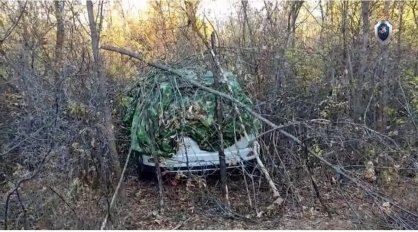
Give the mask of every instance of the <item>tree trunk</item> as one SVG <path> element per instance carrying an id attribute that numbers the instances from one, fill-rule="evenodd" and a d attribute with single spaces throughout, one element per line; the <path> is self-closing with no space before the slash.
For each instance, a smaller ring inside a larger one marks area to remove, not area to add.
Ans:
<path id="1" fill-rule="evenodd" d="M 60 67 L 62 60 L 63 48 L 65 31 L 64 24 L 64 17 L 63 13 L 64 7 L 64 1 L 56 1 L 54 2 L 55 10 L 55 14 L 57 21 L 56 45 L 55 48 L 55 61 L 58 67 Z"/>
<path id="2" fill-rule="evenodd" d="M 250 43 L 250 47 L 252 50 L 250 59 L 254 66 L 255 67 L 257 68 L 257 61 L 255 57 L 254 56 L 254 49 L 256 48 L 255 43 L 254 34 L 251 25 L 248 15 L 248 0 L 245 0 L 241 1 L 243 12 L 244 20 L 243 25 L 244 29 L 246 28 L 244 27 L 247 26 Z M 245 38 L 245 36 L 247 35 L 243 34 L 243 38 Z M 254 73 L 258 72 L 256 71 L 258 70 L 254 70 Z M 245 32 L 245 30 L 244 30 L 242 31 Z M 243 45 L 246 46 L 246 44 Z"/>
<path id="3" fill-rule="evenodd" d="M 388 78 L 387 70 L 389 53 L 388 52 L 387 45 L 383 45 L 381 55 L 382 53 L 382 61 L 380 65 L 381 75 L 381 89 L 380 102 L 377 117 L 376 125 L 376 129 L 382 132 L 385 130 L 387 121 L 387 117 L 385 113 L 385 109 L 388 103 L 388 93 L 389 93 L 388 89 L 390 84 Z M 384 4 L 384 15 L 386 19 L 389 18 L 389 9 L 390 1 L 385 1 Z"/>
<path id="4" fill-rule="evenodd" d="M 30 79 L 31 74 L 30 69 L 31 59 L 30 57 L 32 44 L 31 37 L 29 31 L 29 27 L 30 23 L 28 22 L 27 13 L 27 9 L 31 6 L 32 2 L 26 2 L 20 1 L 18 3 L 21 14 L 22 14 L 21 19 L 22 30 L 23 36 L 22 34 L 23 48 L 23 54 L 20 56 L 19 63 L 21 65 L 16 67 L 18 68 L 17 73 L 19 73 L 21 84 L 20 82 L 21 87 L 26 94 L 25 95 L 26 99 L 25 100 L 27 105 L 33 107 L 35 102 L 33 94 L 29 94 L 33 91 L 30 91 L 31 87 L 31 77 Z"/>
<path id="5" fill-rule="evenodd" d="M 55 78 L 54 82 L 55 86 L 55 94 L 56 114 L 58 114 L 60 102 L 60 96 L 59 98 L 60 90 L 60 77 L 62 72 L 63 64 L 63 50 L 65 34 L 64 19 L 64 6 L 65 2 L 63 1 L 56 1 L 54 2 L 55 10 L 55 14 L 57 21 L 56 43 L 55 48 Z"/>
<path id="6" fill-rule="evenodd" d="M 219 96 L 215 96 L 216 102 L 216 115 L 215 115 L 217 122 L 217 127 L 219 138 L 219 148 L 218 152 L 219 154 L 220 170 L 220 174 L 221 188 L 224 198 L 225 204 L 229 206 L 229 199 L 227 183 L 226 176 L 226 163 L 224 150 L 223 129 L 223 117 L 222 100 Z M 213 65 L 214 85 L 215 90 L 219 90 L 220 84 L 221 75 L 220 71 L 216 65 Z M 211 46 L 215 55 L 217 54 L 216 47 L 216 39 L 214 31 L 211 36 Z"/>
<path id="7" fill-rule="evenodd" d="M 404 11 L 404 5 L 405 3 L 401 1 L 402 2 L 398 2 L 399 6 L 399 22 L 397 36 L 397 42 L 396 61 L 396 66 L 395 64 L 396 72 L 396 76 L 399 80 L 401 76 L 401 67 L 400 65 L 402 56 L 402 54 L 403 56 L 401 47 L 402 41 L 403 36 L 402 35 L 404 27 L 404 21 L 403 17 Z M 398 91 L 397 84 L 393 84 L 394 90 L 393 88 L 394 93 L 397 93 Z"/>
<path id="8" fill-rule="evenodd" d="M 411 6 L 413 16 L 415 24 L 415 27 L 418 28 L 418 15 L 416 11 L 416 6 L 418 5 L 416 2 L 415 4 Z M 414 67 L 414 75 L 417 76 L 418 74 L 418 50 L 416 53 L 416 57 Z"/>
<path id="9" fill-rule="evenodd" d="M 291 47 L 294 48 L 295 44 L 295 37 L 296 27 L 296 23 L 300 10 L 304 3 L 304 1 L 292 1 L 290 4 L 290 10 L 288 14 L 288 23 L 287 28 L 289 39 L 289 44 L 291 44 Z"/>
<path id="10" fill-rule="evenodd" d="M 333 25 L 334 25 L 334 2 L 332 1 L 326 1 L 326 6 L 327 4 L 326 11 L 326 15 L 328 19 L 328 16 L 330 20 L 330 24 Z"/>
<path id="11" fill-rule="evenodd" d="M 362 120 L 363 106 L 362 102 L 363 98 L 363 84 L 365 80 L 367 71 L 368 54 L 369 32 L 370 27 L 369 20 L 369 15 L 370 1 L 361 1 L 362 11 L 362 37 L 360 53 L 360 62 L 358 71 L 354 81 L 355 84 L 352 89 L 352 116 L 354 121 L 358 122 Z"/>
<path id="12" fill-rule="evenodd" d="M 96 24 L 94 18 L 93 8 L 93 4 L 91 0 L 87 0 L 86 4 L 87 8 L 89 23 L 91 34 L 91 40 L 94 62 L 93 69 L 94 73 L 93 74 L 96 85 L 96 91 L 93 93 L 97 95 L 98 104 L 97 108 L 98 108 L 99 117 L 104 129 L 103 133 L 105 134 L 108 144 L 110 155 L 111 162 L 113 170 L 119 175 L 120 171 L 120 164 L 118 155 L 116 147 L 115 137 L 114 133 L 112 120 L 111 109 L 108 104 L 106 80 L 102 70 L 102 62 L 101 57 L 99 51 L 99 36 L 97 30 Z"/>
<path id="13" fill-rule="evenodd" d="M 346 60 L 348 55 L 347 38 L 347 19 L 348 3 L 347 1 L 343 1 L 342 4 L 342 27 L 341 27 L 343 43 L 343 60 Z"/>

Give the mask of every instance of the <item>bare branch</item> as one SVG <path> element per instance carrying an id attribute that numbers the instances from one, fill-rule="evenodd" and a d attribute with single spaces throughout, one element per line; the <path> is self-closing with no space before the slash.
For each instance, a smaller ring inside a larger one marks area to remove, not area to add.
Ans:
<path id="1" fill-rule="evenodd" d="M 9 28 L 8 29 L 5 34 L 3 38 L 0 41 L 0 47 L 1 45 L 11 34 L 20 21 L 23 16 L 26 9 L 27 1 L 25 1 L 25 3 L 21 9 L 21 11 L 15 23 Z"/>

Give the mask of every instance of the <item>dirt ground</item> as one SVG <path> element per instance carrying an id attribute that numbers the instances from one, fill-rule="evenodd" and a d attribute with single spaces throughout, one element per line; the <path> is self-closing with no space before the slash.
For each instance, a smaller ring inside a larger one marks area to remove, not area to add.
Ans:
<path id="1" fill-rule="evenodd" d="M 223 205 L 217 176 L 205 178 L 195 178 L 193 182 L 171 177 L 165 178 L 164 189 L 164 212 L 160 212 L 157 182 L 153 178 L 138 181 L 137 177 L 131 174 L 125 179 L 106 229 L 325 229 L 386 229 L 399 228 L 393 223 L 402 219 L 413 220 L 399 214 L 393 205 L 374 201 L 363 191 L 349 183 L 339 186 L 327 180 L 318 181 L 318 187 L 324 202 L 327 208 L 320 204 L 309 182 L 300 181 L 293 192 L 281 192 L 285 202 L 280 206 L 272 205 L 273 199 L 267 184 L 262 179 L 254 181 L 258 186 L 255 191 L 251 191 L 252 181 L 248 181 L 251 196 L 252 207 L 249 206 L 248 196 L 243 177 L 234 177 L 229 179 L 229 194 L 231 206 L 229 210 Z M 41 229 L 99 229 L 106 212 L 106 199 L 88 186 L 80 187 L 75 193 L 65 194 L 68 188 L 60 188 L 59 184 L 50 186 L 43 184 L 51 180 L 41 178 L 23 185 L 19 192 L 26 209 L 28 228 Z M 403 207 L 413 213 L 418 212 L 418 202 L 417 198 L 418 186 L 415 179 L 403 179 L 388 186 L 381 186 L 380 190 Z M 21 207 L 14 195 L 11 200 L 8 220 L 10 228 L 23 229 Z M 4 204 L 0 208 L 0 216 L 4 215 Z M 4 228 L 4 221 L 0 219 L 0 227 Z M 327 210 L 331 213 L 331 217 L 327 215 Z M 48 190 L 54 188 L 54 192 Z"/>
<path id="2" fill-rule="evenodd" d="M 165 183 L 165 210 L 163 214 L 159 213 L 157 187 L 154 181 L 143 181 L 139 182 L 133 177 L 126 181 L 124 190 L 121 197 L 129 201 L 124 204 L 124 210 L 118 212 L 120 224 L 114 226 L 115 229 L 384 229 L 388 228 L 389 223 L 371 208 L 375 202 L 368 200 L 367 195 L 357 188 L 348 184 L 339 188 L 330 184 L 325 183 L 320 186 L 322 196 L 331 214 L 330 218 L 310 187 L 300 188 L 299 195 L 301 202 L 297 203 L 288 196 L 283 195 L 285 201 L 282 205 L 271 208 L 272 196 L 268 188 L 260 188 L 256 198 L 258 202 L 252 202 L 253 205 L 257 204 L 257 210 L 249 206 L 248 197 L 243 179 L 230 180 L 229 191 L 231 206 L 234 212 L 232 215 L 227 213 L 222 203 L 218 185 L 216 178 L 209 178 L 204 184 L 195 182 L 191 184 L 183 181 L 169 181 Z M 399 182 L 396 187 L 386 188 L 389 196 L 395 199 L 403 199 L 399 204 L 409 206 L 410 210 L 418 211 L 418 205 L 416 197 L 417 185 L 412 182 Z"/>
<path id="3" fill-rule="evenodd" d="M 304 207 L 300 210 L 290 211 L 285 212 L 286 206 L 277 208 L 258 217 L 255 212 L 251 212 L 248 208 L 248 203 L 246 200 L 245 191 L 240 191 L 237 189 L 230 189 L 230 193 L 231 203 L 236 210 L 246 214 L 237 211 L 237 215 L 230 216 L 223 211 L 221 206 L 210 197 L 196 189 L 187 190 L 186 184 L 180 184 L 176 186 L 171 186 L 166 189 L 166 208 L 164 214 L 160 214 L 156 192 L 157 188 L 154 183 L 146 182 L 138 182 L 133 179 L 127 182 L 125 190 L 122 195 L 131 201 L 127 206 L 131 206 L 133 208 L 125 208 L 125 212 L 121 212 L 118 218 L 124 218 L 125 224 L 115 227 L 115 229 L 229 229 L 340 229 L 354 229 L 365 228 L 353 222 L 353 218 L 349 215 L 334 215 L 331 219 L 318 207 L 309 208 Z M 149 197 L 155 202 L 151 205 L 148 201 Z M 263 194 L 270 195 L 268 191 Z M 215 195 L 220 195 L 219 192 Z"/>

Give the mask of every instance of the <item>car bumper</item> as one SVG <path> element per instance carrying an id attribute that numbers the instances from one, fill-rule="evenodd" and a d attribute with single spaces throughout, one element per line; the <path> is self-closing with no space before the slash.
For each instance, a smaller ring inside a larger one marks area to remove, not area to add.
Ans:
<path id="1" fill-rule="evenodd" d="M 172 154 L 172 158 L 164 158 L 160 157 L 160 167 L 169 172 L 188 171 L 207 171 L 219 169 L 220 164 L 218 151 L 212 152 L 201 150 L 195 141 L 190 138 L 186 137 L 182 141 L 176 154 Z M 253 135 L 248 138 L 242 138 L 233 145 L 224 149 L 225 159 L 227 168 L 239 167 L 243 164 L 245 164 L 255 159 L 252 148 L 250 148 L 249 140 L 255 139 Z M 155 161 L 153 156 L 142 154 L 140 156 L 140 163 L 145 170 L 155 169 Z"/>

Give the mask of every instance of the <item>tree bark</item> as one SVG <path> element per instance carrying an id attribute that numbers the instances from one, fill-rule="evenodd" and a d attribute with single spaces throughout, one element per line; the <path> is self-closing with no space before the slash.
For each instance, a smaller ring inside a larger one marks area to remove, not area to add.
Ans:
<path id="1" fill-rule="evenodd" d="M 415 5 L 411 5 L 412 12 L 415 24 L 416 29 L 418 26 L 418 13 L 416 12 L 417 6 L 418 4 L 416 3 L 413 4 Z M 418 74 L 418 51 L 417 51 L 415 56 L 416 56 L 414 68 L 414 75 L 417 76 Z"/>
<path id="2" fill-rule="evenodd" d="M 220 166 L 220 174 L 221 188 L 224 198 L 225 204 L 229 206 L 229 199 L 227 183 L 226 176 L 226 163 L 224 150 L 223 129 L 223 117 L 222 100 L 219 96 L 215 96 L 216 102 L 216 115 L 215 115 L 217 122 L 217 127 L 219 139 L 219 150 L 218 150 Z M 221 75 L 220 71 L 216 65 L 212 65 L 213 67 L 214 83 L 214 88 L 219 91 L 220 85 Z M 214 31 L 211 36 L 211 46 L 213 51 L 215 55 L 217 55 L 216 48 L 216 39 Z"/>
<path id="3" fill-rule="evenodd" d="M 360 53 L 360 62 L 358 71 L 356 79 L 354 81 L 355 84 L 352 89 L 352 118 L 357 122 L 361 121 L 362 117 L 363 109 L 362 105 L 363 93 L 363 84 L 366 77 L 367 70 L 368 54 L 369 32 L 370 27 L 369 20 L 369 15 L 370 1 L 361 1 L 362 13 L 362 37 Z"/>
<path id="4" fill-rule="evenodd" d="M 97 95 L 98 103 L 98 111 L 100 114 L 100 120 L 105 130 L 103 132 L 107 138 L 110 155 L 111 162 L 113 170 L 119 175 L 120 171 L 120 164 L 116 146 L 115 138 L 112 120 L 111 109 L 108 104 L 106 80 L 102 70 L 102 62 L 99 50 L 99 36 L 94 17 L 93 8 L 93 4 L 91 0 L 87 0 L 86 3 L 89 22 L 89 26 L 91 34 L 91 42 L 93 54 L 94 61 L 93 70 L 93 74 L 96 85 L 95 94 Z"/>
<path id="5" fill-rule="evenodd" d="M 343 59 L 346 61 L 348 55 L 347 38 L 347 19 L 348 3 L 347 1 L 343 1 L 342 4 L 342 27 L 341 27 L 343 43 Z"/>
<path id="6" fill-rule="evenodd" d="M 385 113 L 385 109 L 388 103 L 388 95 L 389 91 L 388 89 L 390 84 L 388 78 L 387 70 L 389 53 L 388 52 L 387 45 L 383 45 L 381 54 L 382 54 L 382 60 L 380 70 L 381 68 L 381 91 L 379 108 L 378 112 L 378 116 L 376 124 L 377 124 L 375 128 L 379 131 L 382 132 L 385 130 L 387 122 L 387 116 Z M 384 15 L 386 19 L 389 18 L 389 11 L 390 1 L 385 1 L 384 4 Z"/>
<path id="7" fill-rule="evenodd" d="M 64 41 L 65 32 L 64 23 L 64 17 L 63 13 L 64 9 L 64 1 L 56 1 L 54 2 L 56 21 L 57 19 L 57 31 L 56 36 L 55 57 L 55 61 L 57 64 L 57 66 L 60 66 L 62 62 L 62 58 Z"/>
<path id="8" fill-rule="evenodd" d="M 54 4 L 55 10 L 55 14 L 57 22 L 56 42 L 55 49 L 55 78 L 54 82 L 55 86 L 55 94 L 56 114 L 58 114 L 60 102 L 59 91 L 60 93 L 60 76 L 62 72 L 63 64 L 63 49 L 65 36 L 64 17 L 64 6 L 65 2 L 63 1 L 55 1 Z"/>
<path id="9" fill-rule="evenodd" d="M 290 9 L 288 15 L 288 23 L 287 28 L 289 39 L 289 44 L 291 44 L 291 47 L 294 48 L 295 44 L 295 39 L 296 25 L 296 21 L 298 17 L 300 10 L 304 3 L 304 1 L 291 1 L 290 5 Z"/>

